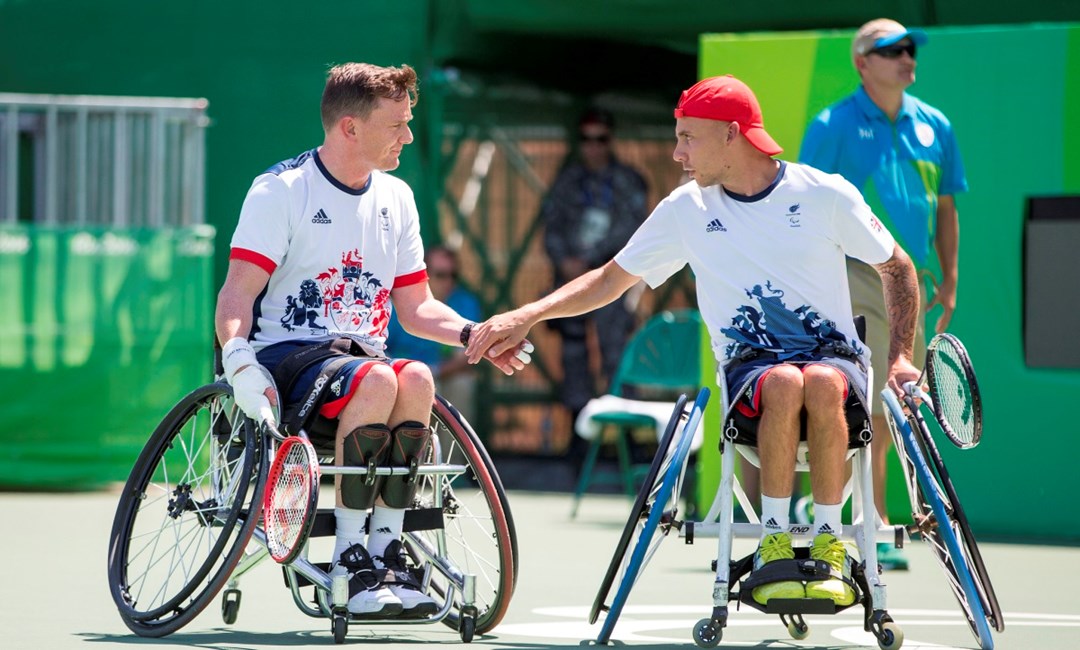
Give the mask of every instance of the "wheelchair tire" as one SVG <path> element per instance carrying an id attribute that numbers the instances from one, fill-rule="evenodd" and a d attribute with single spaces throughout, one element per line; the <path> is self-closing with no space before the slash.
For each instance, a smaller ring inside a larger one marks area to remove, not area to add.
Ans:
<path id="1" fill-rule="evenodd" d="M 598 619 L 600 612 L 608 609 L 605 602 L 616 577 L 624 563 L 626 552 L 639 529 L 652 504 L 664 475 L 663 468 L 670 463 L 674 440 L 678 424 L 684 414 L 687 398 L 685 394 L 679 397 L 660 440 L 657 452 L 645 476 L 642 487 L 637 494 L 628 519 L 593 604 L 589 617 L 589 623 L 594 624 Z"/>
<path id="2" fill-rule="evenodd" d="M 633 525 L 635 540 L 627 545 L 621 554 L 617 553 L 612 559 L 622 568 L 622 578 L 597 639 L 597 644 L 607 644 L 622 610 L 639 575 L 650 560 L 662 541 L 677 523 L 678 503 L 690 448 L 696 429 L 708 400 L 709 390 L 703 388 L 699 393 L 688 418 L 675 438 L 675 443 L 656 453 L 661 463 L 655 480 L 642 486 L 639 496 L 644 495 L 644 499 L 637 499 L 643 504 L 641 510 L 633 512 L 627 526 Z M 663 535 L 654 542 L 654 534 L 661 526 Z M 672 418 L 677 420 L 679 412 L 678 406 Z M 628 557 L 625 552 L 632 546 L 633 550 Z"/>
<path id="3" fill-rule="evenodd" d="M 997 630 L 1003 629 L 1003 620 L 994 591 L 958 498 L 924 421 L 921 416 L 904 417 L 898 401 L 890 394 L 886 401 L 887 409 L 894 425 L 893 433 L 904 472 L 916 527 L 941 567 L 974 635 L 982 650 L 992 650 L 994 646 L 989 624 L 991 620 Z M 912 402 L 908 409 L 917 409 Z"/>
<path id="4" fill-rule="evenodd" d="M 110 591 L 126 626 L 140 636 L 161 637 L 180 629 L 205 608 L 225 584 L 243 552 L 257 521 L 267 468 L 262 436 L 250 420 L 239 413 L 225 382 L 202 386 L 183 398 L 158 425 L 139 456 L 121 494 L 111 531 L 108 561 Z"/>
<path id="5" fill-rule="evenodd" d="M 942 500 L 949 517 L 951 527 L 958 541 L 962 543 L 966 561 L 975 581 L 975 586 L 979 589 L 985 614 L 989 617 L 990 622 L 999 633 L 1004 630 L 1003 616 L 984 562 L 954 486 L 949 475 L 945 464 L 932 438 L 925 421 L 920 419 L 919 434 L 923 452 L 935 477 L 939 488 L 943 489 Z"/>
<path id="6" fill-rule="evenodd" d="M 518 561 L 516 532 L 506 494 L 493 462 L 474 431 L 457 410 L 438 396 L 432 414 L 433 437 L 440 441 L 443 464 L 461 465 L 466 468 L 460 474 L 421 475 L 414 503 L 417 508 L 440 508 L 443 521 L 443 528 L 406 532 L 404 547 L 418 565 L 433 554 L 442 560 L 432 563 L 430 593 L 441 605 L 451 593 L 455 603 L 442 622 L 455 630 L 467 629 L 476 634 L 483 634 L 495 627 L 506 613 L 516 584 Z M 466 573 L 475 576 L 475 601 L 470 609 L 462 600 L 462 578 Z M 423 464 L 436 464 L 433 455 Z M 462 608 L 467 608 L 468 615 L 463 617 Z"/>

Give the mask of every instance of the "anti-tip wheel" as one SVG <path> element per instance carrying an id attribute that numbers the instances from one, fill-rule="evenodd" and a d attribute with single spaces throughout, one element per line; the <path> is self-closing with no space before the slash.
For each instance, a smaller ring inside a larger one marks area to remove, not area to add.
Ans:
<path id="1" fill-rule="evenodd" d="M 796 640 L 803 640 L 807 638 L 809 634 L 809 626 L 805 623 L 800 623 L 792 622 L 787 624 L 787 631 L 792 638 Z"/>
<path id="2" fill-rule="evenodd" d="M 226 624 L 231 625 L 237 621 L 241 598 L 241 593 L 239 589 L 232 588 L 225 590 L 222 600 L 221 606 L 223 622 Z"/>
<path id="3" fill-rule="evenodd" d="M 343 644 L 345 640 L 348 629 L 348 620 L 346 616 L 339 614 L 335 614 L 332 623 L 332 630 L 335 644 Z"/>
<path id="4" fill-rule="evenodd" d="M 716 647 L 720 642 L 722 638 L 722 628 L 715 622 L 711 619 L 706 618 L 699 621 L 695 626 L 693 630 L 693 638 L 695 643 L 698 647 L 707 648 Z"/>
<path id="5" fill-rule="evenodd" d="M 894 622 L 887 622 L 882 624 L 881 634 L 878 639 L 878 643 L 880 650 L 897 650 L 903 645 L 904 635 L 902 629 Z"/>
<path id="6" fill-rule="evenodd" d="M 460 635 L 463 643 L 470 643 L 473 639 L 475 632 L 475 628 L 476 620 L 474 616 L 461 616 L 460 623 Z"/>

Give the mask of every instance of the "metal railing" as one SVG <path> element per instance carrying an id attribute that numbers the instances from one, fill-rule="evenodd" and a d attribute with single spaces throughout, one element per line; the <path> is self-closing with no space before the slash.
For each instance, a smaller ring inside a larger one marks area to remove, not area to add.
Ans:
<path id="1" fill-rule="evenodd" d="M 206 99 L 44 95 L 0 93 L 0 224 L 21 222 L 45 225 L 98 226 L 129 228 L 155 228 L 185 226 L 204 223 L 205 130 L 208 124 Z"/>

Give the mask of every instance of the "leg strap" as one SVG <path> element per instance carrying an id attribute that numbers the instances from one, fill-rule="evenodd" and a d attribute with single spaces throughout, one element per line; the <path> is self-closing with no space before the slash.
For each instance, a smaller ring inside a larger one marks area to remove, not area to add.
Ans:
<path id="1" fill-rule="evenodd" d="M 395 427 L 392 433 L 392 446 L 390 456 L 390 465 L 396 467 L 407 467 L 411 470 L 407 475 L 387 477 L 382 487 L 382 497 L 387 506 L 394 508 L 406 508 L 410 507 L 417 488 L 417 480 L 416 470 L 430 441 L 431 428 L 417 421 L 406 421 Z"/>
<path id="2" fill-rule="evenodd" d="M 374 469 L 383 464 L 390 451 L 391 432 L 385 424 L 369 424 L 355 429 L 345 436 L 343 443 L 343 454 L 342 465 L 350 467 L 367 467 L 370 471 L 368 475 L 343 475 L 341 484 L 342 500 L 345 507 L 363 510 L 371 508 L 381 488 L 384 477 L 375 477 Z"/>

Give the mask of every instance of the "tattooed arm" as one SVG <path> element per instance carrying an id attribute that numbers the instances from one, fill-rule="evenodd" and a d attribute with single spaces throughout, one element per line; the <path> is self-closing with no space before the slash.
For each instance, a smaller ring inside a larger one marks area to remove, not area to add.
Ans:
<path id="1" fill-rule="evenodd" d="M 910 258 L 899 246 L 895 245 L 892 257 L 888 260 L 874 266 L 881 276 L 889 324 L 890 335 L 888 384 L 899 393 L 904 382 L 917 380 L 919 372 L 912 365 L 914 342 L 917 320 L 921 317 L 918 285 L 916 272 Z"/>

